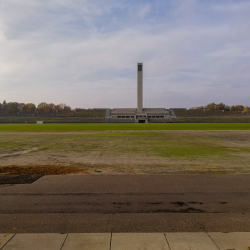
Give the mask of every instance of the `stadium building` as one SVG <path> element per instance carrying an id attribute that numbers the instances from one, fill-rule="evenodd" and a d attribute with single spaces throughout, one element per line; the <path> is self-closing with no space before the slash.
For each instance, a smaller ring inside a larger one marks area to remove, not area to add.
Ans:
<path id="1" fill-rule="evenodd" d="M 173 110 L 162 108 L 143 108 L 143 63 L 138 63 L 137 66 L 137 108 L 110 109 L 107 109 L 106 115 L 105 122 L 116 123 L 148 123 L 152 122 L 154 123 L 173 122 L 177 121 L 177 119 L 173 111 Z"/>

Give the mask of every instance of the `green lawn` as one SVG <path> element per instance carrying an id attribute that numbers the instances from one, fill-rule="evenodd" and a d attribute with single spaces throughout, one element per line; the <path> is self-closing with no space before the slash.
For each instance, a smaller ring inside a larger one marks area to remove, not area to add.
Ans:
<path id="1" fill-rule="evenodd" d="M 0 131 L 66 131 L 64 132 L 71 131 L 76 131 L 107 130 L 250 130 L 250 123 L 162 123 L 156 124 L 152 123 L 146 124 L 126 124 L 122 123 L 120 124 L 98 123 L 90 124 L 84 123 L 79 124 L 35 124 L 0 124 Z"/>
<path id="2" fill-rule="evenodd" d="M 72 133 L 52 131 L 43 133 L 37 132 L 30 133 L 10 131 L 0 133 L 0 166 L 39 165 L 49 165 L 76 166 L 86 169 L 91 173 L 95 173 L 95 170 L 101 171 L 105 173 L 194 173 L 250 173 L 250 131 L 246 130 L 194 130 L 130 131 L 76 131 Z"/>
<path id="3" fill-rule="evenodd" d="M 106 173 L 225 173 L 250 173 L 250 130 L 250 124 L 56 124 L 30 125 L 7 124 L 0 126 L 0 166 L 38 165 L 73 166 L 81 167 L 92 173 L 99 171 Z"/>

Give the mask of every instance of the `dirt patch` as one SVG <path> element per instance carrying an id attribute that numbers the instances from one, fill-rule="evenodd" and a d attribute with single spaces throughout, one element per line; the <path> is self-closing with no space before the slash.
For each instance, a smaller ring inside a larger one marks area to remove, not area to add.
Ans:
<path id="1" fill-rule="evenodd" d="M 0 155 L 0 158 L 9 157 L 18 156 L 30 153 L 35 152 L 39 150 L 38 148 L 32 148 L 32 149 L 20 151 L 15 152 L 10 154 L 6 154 Z"/>
<path id="2" fill-rule="evenodd" d="M 15 176 L 17 175 L 13 175 L 9 176 L 0 176 L 0 185 L 13 184 L 30 184 L 42 177 L 44 175 L 23 175 Z"/>
<path id="3" fill-rule="evenodd" d="M 218 202 L 221 204 L 227 204 L 229 202 Z"/>
<path id="4" fill-rule="evenodd" d="M 73 174 L 77 174 L 82 173 L 87 174 L 88 172 L 87 170 L 83 168 L 73 167 L 64 166 L 44 165 L 20 165 L 22 166 L 16 165 L 10 165 L 12 166 L 8 166 L 0 167 L 0 175 L 1 177 L 6 176 L 16 175 L 16 176 L 20 175 L 24 175 L 28 176 L 33 175 L 56 175 Z"/>
<path id="5" fill-rule="evenodd" d="M 190 207 L 189 207 L 185 209 L 174 210 L 170 209 L 161 209 L 153 211 L 153 213 L 204 213 L 205 211 L 203 210 Z"/>
<path id="6" fill-rule="evenodd" d="M 180 207 L 184 206 L 188 206 L 186 203 L 179 201 L 175 202 L 170 203 L 173 204 L 176 206 L 180 206 Z"/>

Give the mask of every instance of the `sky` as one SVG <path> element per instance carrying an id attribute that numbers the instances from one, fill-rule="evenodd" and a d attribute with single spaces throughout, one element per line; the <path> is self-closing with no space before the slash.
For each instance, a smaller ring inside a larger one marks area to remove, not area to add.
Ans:
<path id="1" fill-rule="evenodd" d="M 0 101 L 34 103 L 44 102 L 57 104 L 65 103 L 73 108 L 135 108 L 137 92 L 137 63 L 142 61 L 144 67 L 143 78 L 144 107 L 156 108 L 187 108 L 222 102 L 228 105 L 250 105 L 250 0 L 126 0 L 0 0 Z"/>

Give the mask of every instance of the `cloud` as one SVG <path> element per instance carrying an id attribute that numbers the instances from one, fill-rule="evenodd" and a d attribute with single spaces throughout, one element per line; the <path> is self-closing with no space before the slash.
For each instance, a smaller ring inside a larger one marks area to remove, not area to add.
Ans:
<path id="1" fill-rule="evenodd" d="M 250 76 L 248 66 L 250 62 L 249 45 L 250 34 L 246 32 L 250 19 L 247 15 L 238 14 L 240 7 L 234 12 L 233 26 L 229 21 L 229 13 L 220 13 L 217 2 L 205 3 L 201 4 L 197 1 L 159 1 L 155 4 L 148 0 L 135 2 L 134 1 L 120 2 L 112 0 L 94 1 L 46 0 L 42 1 L 34 0 L 6 0 L 1 2 L 0 21 L 0 100 L 30 102 L 38 103 L 44 101 L 57 103 L 65 102 L 74 107 L 115 107 L 122 100 L 123 105 L 136 105 L 136 63 L 144 61 L 144 97 L 152 104 L 154 100 L 161 99 L 162 104 L 166 107 L 187 107 L 204 105 L 211 101 L 248 104 L 249 80 Z M 226 1 L 219 6 L 228 6 Z M 241 7 L 245 2 L 239 1 Z"/>
<path id="2" fill-rule="evenodd" d="M 237 11 L 244 12 L 248 12 L 249 14 L 250 6 L 250 2 L 248 1 L 237 1 L 233 2 L 225 2 L 221 4 L 216 4 L 212 6 L 212 9 L 216 11 L 229 12 L 239 12 Z"/>
<path id="3" fill-rule="evenodd" d="M 138 15 L 139 19 L 143 20 L 149 13 L 150 11 L 150 5 L 148 4 L 141 6 L 139 9 Z"/>

